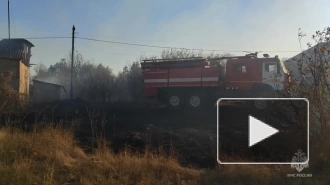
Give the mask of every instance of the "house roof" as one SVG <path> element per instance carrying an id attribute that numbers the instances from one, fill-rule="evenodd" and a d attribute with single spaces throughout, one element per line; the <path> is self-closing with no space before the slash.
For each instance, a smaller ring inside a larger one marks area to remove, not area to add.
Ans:
<path id="1" fill-rule="evenodd" d="M 329 43 L 321 42 L 317 44 L 312 47 L 309 48 L 303 51 L 295 56 L 290 58 L 285 61 L 286 62 L 291 62 L 291 60 L 299 59 L 300 58 L 304 55 L 307 55 L 305 56 L 310 57 L 315 56 L 315 49 L 320 50 L 322 47 L 329 48 Z"/>
<path id="2" fill-rule="evenodd" d="M 19 50 L 11 52 L 4 52 L 0 50 L 0 58 L 5 59 L 21 60 L 23 57 L 23 52 L 24 54 L 23 50 Z"/>
<path id="3" fill-rule="evenodd" d="M 0 42 L 0 48 L 4 47 L 9 48 L 19 48 L 23 45 L 20 44 L 24 43 L 28 46 L 30 47 L 34 47 L 34 45 L 32 43 L 25 39 L 21 38 L 15 38 L 13 39 L 2 39 Z"/>
<path id="4" fill-rule="evenodd" d="M 322 42 L 315 45 L 314 46 L 307 49 L 296 55 L 295 56 L 288 59 L 282 62 L 286 68 L 291 68 L 293 64 L 294 65 L 297 65 L 297 63 L 296 61 L 300 59 L 304 56 L 310 58 L 312 58 L 316 56 L 316 53 L 314 52 L 317 52 L 321 50 L 321 48 L 329 49 L 330 47 L 329 43 Z M 329 57 L 330 56 L 327 52 L 325 55 L 327 57 Z M 305 64 L 304 62 L 303 65 Z"/>
<path id="5" fill-rule="evenodd" d="M 6 59 L 21 60 L 23 57 L 24 52 L 23 49 L 24 49 L 22 43 L 26 43 L 25 44 L 30 47 L 34 47 L 34 45 L 32 43 L 25 39 L 18 38 L 16 39 L 2 39 L 0 42 L 0 58 Z"/>
<path id="6" fill-rule="evenodd" d="M 46 85 L 57 86 L 55 87 L 63 88 L 64 92 L 66 92 L 66 90 L 64 86 L 57 84 L 55 84 L 51 83 L 38 80 L 32 80 L 34 84 L 36 81 L 36 83 L 40 83 Z"/>
<path id="7" fill-rule="evenodd" d="M 329 61 L 330 57 L 329 53 L 325 52 L 324 54 L 320 55 L 316 53 L 319 52 L 323 50 L 328 52 L 330 44 L 325 42 L 322 42 L 317 44 L 316 45 L 305 50 L 295 56 L 284 61 L 283 62 L 284 67 L 286 72 L 290 72 L 292 75 L 292 79 L 293 77 L 296 81 L 300 81 L 306 77 L 304 76 L 310 76 L 312 75 L 306 72 L 309 71 L 310 62 L 312 62 L 315 64 L 319 64 L 320 60 L 314 57 L 317 57 L 322 56 L 322 57 L 325 61 Z M 310 61 L 306 60 L 309 58 L 313 60 Z M 300 60 L 304 58 L 302 57 L 306 58 L 304 60 Z M 300 73 L 304 72 L 303 73 L 303 74 Z"/>

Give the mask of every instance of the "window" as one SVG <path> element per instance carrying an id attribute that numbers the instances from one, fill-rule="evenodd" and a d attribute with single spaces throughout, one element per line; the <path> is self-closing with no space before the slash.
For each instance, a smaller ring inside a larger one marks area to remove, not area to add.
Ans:
<path id="1" fill-rule="evenodd" d="M 265 63 L 265 71 L 268 72 L 274 72 L 274 74 L 277 70 L 277 66 L 276 63 Z"/>
<path id="2" fill-rule="evenodd" d="M 232 72 L 241 73 L 246 73 L 247 72 L 246 67 L 247 66 L 241 65 L 235 65 L 234 67 L 233 65 Z"/>
<path id="3" fill-rule="evenodd" d="M 277 74 L 280 74 L 281 72 L 281 65 L 279 64 L 277 64 Z"/>

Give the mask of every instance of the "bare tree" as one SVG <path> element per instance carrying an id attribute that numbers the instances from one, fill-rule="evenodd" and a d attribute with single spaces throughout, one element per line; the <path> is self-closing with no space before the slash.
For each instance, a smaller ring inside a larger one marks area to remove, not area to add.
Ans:
<path id="1" fill-rule="evenodd" d="M 112 70 L 107 67 L 105 67 L 101 64 L 100 64 L 96 66 L 90 66 L 89 71 L 82 76 L 79 80 L 84 84 L 81 89 L 82 92 L 86 92 L 85 96 L 84 97 L 89 100 L 94 102 L 99 101 L 106 102 L 108 98 L 109 99 L 111 98 L 112 90 L 115 81 L 115 77 L 113 73 L 112 74 Z"/>
<path id="2" fill-rule="evenodd" d="M 330 106 L 329 75 L 330 70 L 329 66 L 330 62 L 330 28 L 328 27 L 322 31 L 318 31 L 311 37 L 315 41 L 315 45 L 308 43 L 308 49 L 304 51 L 296 57 L 286 61 L 287 68 L 291 81 L 289 86 L 287 86 L 289 93 L 283 93 L 279 96 L 306 98 L 309 100 L 310 110 L 310 129 L 312 136 L 325 138 L 329 136 L 329 128 L 328 126 L 330 122 L 329 116 Z M 298 38 L 300 43 L 302 38 L 307 36 L 299 30 Z M 291 110 L 297 112 L 299 111 L 299 107 L 295 106 L 291 106 Z M 276 109 L 280 111 L 280 108 Z M 297 120 L 295 120 L 296 124 Z"/>
<path id="3" fill-rule="evenodd" d="M 100 101 L 104 102 L 108 99 L 111 94 L 113 87 L 115 76 L 110 68 L 106 67 L 101 64 L 95 64 L 88 60 L 84 59 L 83 55 L 77 52 L 75 55 L 75 59 L 73 65 L 73 87 L 74 97 L 79 97 L 89 101 Z M 37 69 L 37 74 L 36 78 L 48 82 L 63 85 L 66 89 L 70 89 L 71 65 L 71 53 L 65 58 L 48 68 L 41 64 Z"/>
<path id="4" fill-rule="evenodd" d="M 45 67 L 45 65 L 41 63 L 37 65 L 34 69 L 35 73 L 36 73 L 36 77 L 40 77 L 38 78 L 44 77 L 48 75 L 48 69 L 46 65 Z"/>
<path id="5" fill-rule="evenodd" d="M 20 95 L 20 93 L 16 91 L 12 88 L 11 83 L 13 75 L 12 72 L 8 72 L 10 73 L 0 73 L 0 116 L 3 114 L 7 113 L 12 114 L 12 113 L 16 113 L 24 109 L 28 104 L 29 103 L 27 97 L 25 96 Z"/>

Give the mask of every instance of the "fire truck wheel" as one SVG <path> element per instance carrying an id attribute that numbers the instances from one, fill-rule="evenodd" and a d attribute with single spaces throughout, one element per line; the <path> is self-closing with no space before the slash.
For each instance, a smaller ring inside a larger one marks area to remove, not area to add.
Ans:
<path id="1" fill-rule="evenodd" d="M 169 94 L 168 99 L 168 104 L 169 108 L 173 109 L 174 108 L 180 108 L 183 102 L 182 103 L 182 99 L 180 95 L 178 94 Z"/>
<path id="2" fill-rule="evenodd" d="M 260 86 L 255 87 L 253 90 L 253 97 L 256 98 L 267 98 L 272 97 L 273 93 L 273 89 L 271 87 L 267 86 L 260 85 Z M 267 101 L 265 100 L 255 100 L 254 103 L 254 107 L 261 110 L 266 108 L 267 106 Z"/>
<path id="3" fill-rule="evenodd" d="M 194 94 L 190 94 L 187 98 L 187 102 L 189 106 L 189 107 L 194 108 L 198 108 L 202 106 L 204 102 L 203 103 L 204 99 L 204 96 L 200 93 L 192 93 Z"/>
<path id="4" fill-rule="evenodd" d="M 175 106 L 174 107 L 179 105 L 180 103 L 180 98 L 177 96 L 171 96 L 170 98 L 170 102 L 171 106 Z"/>
<path id="5" fill-rule="evenodd" d="M 196 107 L 200 106 L 201 101 L 199 96 L 191 96 L 189 102 L 191 106 Z"/>

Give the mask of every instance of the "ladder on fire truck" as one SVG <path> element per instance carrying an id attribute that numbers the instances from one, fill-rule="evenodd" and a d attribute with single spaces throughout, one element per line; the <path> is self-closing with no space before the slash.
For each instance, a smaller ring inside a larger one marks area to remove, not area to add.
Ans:
<path id="1" fill-rule="evenodd" d="M 215 63 L 216 61 L 228 59 L 233 59 L 246 58 L 244 59 L 251 58 L 257 58 L 257 53 L 251 53 L 253 54 L 248 54 L 244 56 L 221 57 L 215 58 L 196 57 L 186 58 L 163 59 L 152 59 L 142 60 L 141 66 L 142 70 L 161 69 L 184 68 L 200 68 L 198 67 L 204 68 L 205 66 L 209 66 Z"/>

